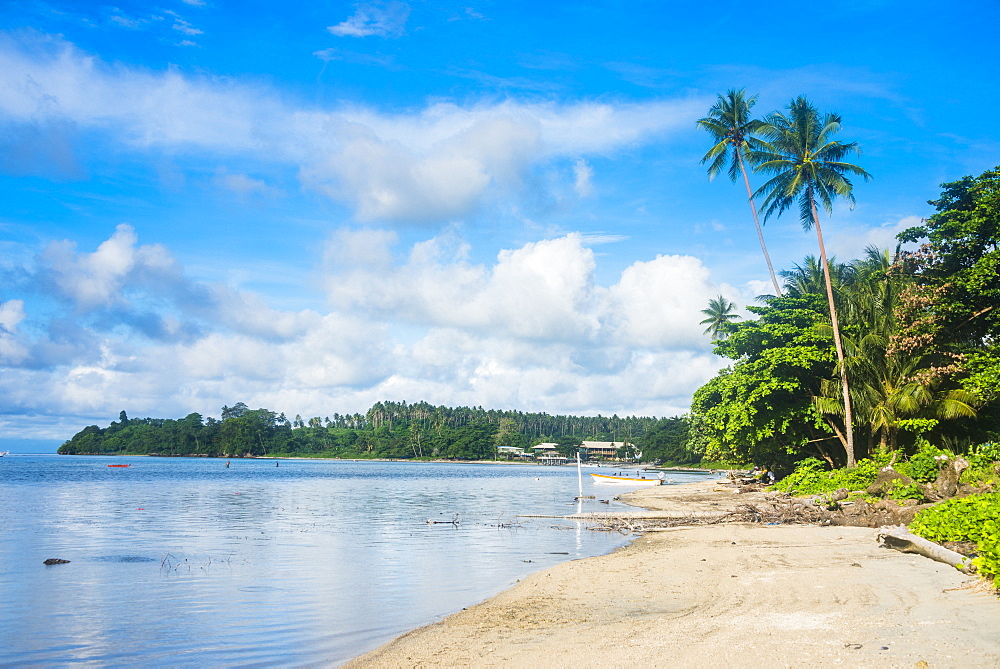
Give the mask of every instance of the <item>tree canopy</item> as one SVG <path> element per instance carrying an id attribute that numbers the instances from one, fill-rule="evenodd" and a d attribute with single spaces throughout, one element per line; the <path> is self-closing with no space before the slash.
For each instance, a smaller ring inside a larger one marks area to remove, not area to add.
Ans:
<path id="1" fill-rule="evenodd" d="M 762 306 L 747 307 L 756 318 L 728 325 L 729 337 L 715 342 L 716 353 L 731 360 L 733 364 L 696 391 L 690 419 L 702 427 L 709 457 L 774 464 L 818 456 L 833 464 L 846 464 L 846 450 L 833 447 L 846 441 L 840 370 L 850 372 L 850 398 L 855 414 L 857 456 L 900 449 L 911 453 L 929 441 L 962 453 L 977 444 L 1000 439 L 1000 238 L 1000 168 L 944 185 L 941 198 L 930 202 L 938 210 L 924 224 L 901 233 L 900 242 L 925 241 L 919 250 L 893 255 L 873 247 L 851 263 L 829 262 L 830 289 L 841 317 L 844 355 L 841 363 L 835 355 L 830 311 L 824 307 L 826 287 L 820 263 L 811 257 L 784 273 L 786 297 L 764 296 Z"/>

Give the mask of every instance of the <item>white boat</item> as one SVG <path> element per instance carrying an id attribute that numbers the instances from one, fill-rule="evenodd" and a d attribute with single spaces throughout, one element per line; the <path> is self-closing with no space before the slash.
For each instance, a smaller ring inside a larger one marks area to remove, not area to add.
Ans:
<path id="1" fill-rule="evenodd" d="M 4 457 L 5 455 L 9 454 L 9 451 L 0 451 L 0 457 Z"/>
<path id="2" fill-rule="evenodd" d="M 634 475 L 628 473 L 606 474 L 591 473 L 594 483 L 611 484 L 646 485 L 654 486 L 663 484 L 664 476 L 662 472 L 655 475 L 636 472 Z"/>

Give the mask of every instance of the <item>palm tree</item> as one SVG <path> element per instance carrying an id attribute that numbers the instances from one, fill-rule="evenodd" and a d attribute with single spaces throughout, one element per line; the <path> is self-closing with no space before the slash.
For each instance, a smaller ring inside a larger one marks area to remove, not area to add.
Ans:
<path id="1" fill-rule="evenodd" d="M 885 250 L 868 247 L 863 258 L 852 263 L 850 275 L 852 280 L 845 287 L 845 298 L 841 315 L 846 324 L 843 340 L 851 382 L 851 394 L 856 424 L 867 426 L 869 435 L 869 452 L 877 440 L 879 451 L 895 450 L 899 431 L 911 428 L 906 421 L 915 418 L 934 423 L 944 420 L 975 417 L 979 398 L 974 394 L 946 382 L 949 359 L 933 348 L 921 347 L 906 351 L 893 350 L 889 343 L 901 332 L 896 312 L 909 281 L 895 270 L 899 257 L 898 248 L 895 259 Z M 826 382 L 816 400 L 816 407 L 824 414 L 842 414 L 843 407 L 833 383 Z"/>
<path id="2" fill-rule="evenodd" d="M 710 300 L 708 308 L 701 310 L 701 313 L 706 314 L 708 317 L 699 323 L 709 325 L 703 333 L 711 335 L 712 340 L 725 339 L 728 335 L 731 322 L 739 318 L 739 316 L 733 312 L 735 308 L 735 304 L 726 300 L 721 294 L 717 297 Z"/>
<path id="3" fill-rule="evenodd" d="M 847 175 L 859 176 L 868 181 L 871 177 L 863 168 L 842 161 L 848 154 L 860 152 L 856 142 L 842 143 L 829 138 L 841 128 L 841 116 L 834 114 L 822 115 L 801 95 L 790 103 L 787 114 L 776 112 L 768 115 L 760 132 L 766 140 L 766 147 L 753 153 L 752 159 L 758 170 L 775 175 L 757 190 L 754 196 L 762 196 L 765 221 L 773 214 L 780 214 L 798 202 L 801 223 L 806 231 L 815 226 L 823 269 L 844 402 L 845 446 L 848 468 L 855 465 L 853 425 L 849 386 L 829 267 L 817 207 L 817 200 L 830 215 L 833 201 L 839 195 L 854 205 L 853 186 Z"/>
<path id="4" fill-rule="evenodd" d="M 795 264 L 792 270 L 784 270 L 780 272 L 784 280 L 784 288 L 788 295 L 795 297 L 803 297 L 809 294 L 821 294 L 825 292 L 825 282 L 823 269 L 821 263 L 815 256 L 810 255 L 805 257 L 802 264 Z M 854 269 L 852 265 L 838 263 L 835 257 L 829 257 L 829 266 L 835 295 L 841 286 L 851 284 L 853 280 Z"/>
<path id="5" fill-rule="evenodd" d="M 735 183 L 738 174 L 742 174 L 759 240 L 776 295 L 780 297 L 781 291 L 764 240 L 761 226 L 744 164 L 744 152 L 759 148 L 758 141 L 753 135 L 762 127 L 762 121 L 750 119 L 750 111 L 756 102 L 757 96 L 745 97 L 745 89 L 727 91 L 725 96 L 719 94 L 717 103 L 709 110 L 709 115 L 697 121 L 698 125 L 710 133 L 716 142 L 700 162 L 703 164 L 710 161 L 708 173 L 711 180 L 729 163 L 728 172 L 730 179 Z"/>

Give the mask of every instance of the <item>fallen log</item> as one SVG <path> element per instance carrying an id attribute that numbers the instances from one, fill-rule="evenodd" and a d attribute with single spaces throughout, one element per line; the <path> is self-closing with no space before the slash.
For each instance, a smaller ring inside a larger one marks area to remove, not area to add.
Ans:
<path id="1" fill-rule="evenodd" d="M 879 544 L 884 547 L 894 549 L 906 553 L 914 553 L 950 565 L 967 574 L 974 573 L 975 569 L 970 558 L 947 548 L 911 533 L 903 526 L 883 527 L 878 536 Z"/>

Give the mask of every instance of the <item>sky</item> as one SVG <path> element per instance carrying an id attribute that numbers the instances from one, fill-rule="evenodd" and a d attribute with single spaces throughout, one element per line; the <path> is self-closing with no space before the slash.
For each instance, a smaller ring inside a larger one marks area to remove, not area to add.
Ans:
<path id="1" fill-rule="evenodd" d="M 776 3 L 752 10 L 744 3 L 415 0 L 292 3 L 210 0 L 105 3 L 20 0 L 0 2 L 0 446 L 58 445 L 88 424 L 107 425 L 124 409 L 131 417 L 219 416 L 222 406 L 240 403 L 305 417 L 361 412 L 383 400 L 567 414 L 671 416 L 686 413 L 692 393 L 723 367 L 700 323 L 709 300 L 721 294 L 743 310 L 770 286 L 742 185 L 708 177 L 701 159 L 713 142 L 695 123 L 730 88 L 758 95 L 755 113 L 781 110 L 799 94 L 844 119 L 838 139 L 857 142 L 863 153 L 853 159 L 875 177 L 855 184 L 856 207 L 840 202 L 823 221 L 828 250 L 842 261 L 858 257 L 869 244 L 892 248 L 895 234 L 929 216 L 940 185 L 1000 164 L 996 38 L 1000 1 Z M 767 221 L 763 231 L 776 269 L 789 269 L 817 250 L 815 233 L 804 230 L 793 212 Z"/>

